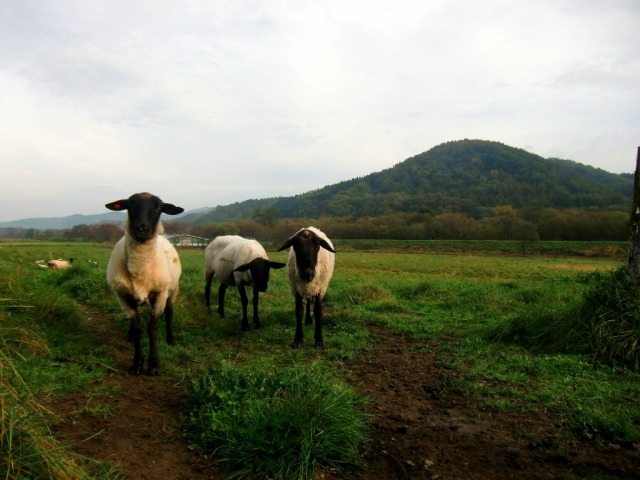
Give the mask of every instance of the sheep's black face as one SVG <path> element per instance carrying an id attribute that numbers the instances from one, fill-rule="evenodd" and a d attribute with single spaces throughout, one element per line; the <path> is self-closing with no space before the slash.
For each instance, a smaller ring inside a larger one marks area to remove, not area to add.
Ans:
<path id="1" fill-rule="evenodd" d="M 144 193 L 142 194 L 136 194 L 129 197 L 128 210 L 128 227 L 130 235 L 140 242 L 144 242 L 152 238 L 156 235 L 157 226 L 162 212 L 163 202 L 156 196 Z"/>
<path id="2" fill-rule="evenodd" d="M 253 283 L 254 287 L 258 289 L 259 292 L 265 292 L 268 287 L 269 276 L 270 270 L 270 265 L 268 261 L 264 259 L 254 259 L 250 265 L 250 270 Z"/>
<path id="3" fill-rule="evenodd" d="M 329 243 L 309 229 L 302 229 L 286 241 L 277 251 L 281 251 L 288 248 L 292 248 L 295 253 L 295 260 L 297 273 L 301 280 L 308 282 L 312 281 L 315 277 L 319 251 L 321 247 L 330 252 L 335 253 L 335 251 Z"/>
<path id="4" fill-rule="evenodd" d="M 158 197 L 146 192 L 131 195 L 128 199 L 123 199 L 106 204 L 105 207 L 111 210 L 118 211 L 128 210 L 128 214 L 127 231 L 133 238 L 140 242 L 144 242 L 154 237 L 158 232 L 158 224 L 161 214 L 164 213 L 171 215 L 176 215 L 182 213 L 184 209 L 169 203 L 165 203 Z"/>
<path id="5" fill-rule="evenodd" d="M 312 281 L 315 278 L 318 253 L 320 248 L 318 244 L 312 241 L 302 241 L 293 247 L 296 254 L 296 264 L 299 276 L 303 281 L 308 282 Z"/>
<path id="6" fill-rule="evenodd" d="M 312 281 L 314 278 L 316 273 L 315 268 L 315 264 L 312 268 L 311 266 L 306 267 L 302 267 L 302 269 L 299 265 L 298 271 L 300 276 L 303 281 L 308 282 Z"/>

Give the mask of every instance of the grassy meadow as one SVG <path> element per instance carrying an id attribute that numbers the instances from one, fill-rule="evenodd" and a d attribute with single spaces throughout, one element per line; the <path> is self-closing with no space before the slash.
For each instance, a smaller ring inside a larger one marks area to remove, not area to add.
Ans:
<path id="1" fill-rule="evenodd" d="M 204 307 L 203 249 L 179 249 L 183 270 L 174 321 L 175 346 L 159 342 L 161 370 L 182 385 L 190 398 L 190 411 L 183 412 L 186 438 L 198 449 L 209 452 L 240 478 L 250 477 L 256 455 L 265 460 L 258 467 L 265 475 L 311 479 L 317 466 L 339 468 L 356 465 L 368 438 L 363 402 L 346 384 L 348 360 L 377 347 L 368 334 L 367 325 L 377 324 L 423 342 L 414 348 L 433 349 L 428 340 L 438 340 L 438 360 L 452 372 L 449 387 L 475 399 L 480 406 L 527 412 L 555 412 L 569 433 L 603 443 L 630 444 L 640 442 L 640 372 L 638 368 L 638 300 L 635 293 L 603 288 L 619 280 L 620 256 L 604 257 L 593 254 L 618 249 L 607 245 L 580 246 L 588 253 L 567 255 L 567 244 L 555 250 L 547 244 L 544 254 L 521 256 L 513 244 L 507 256 L 502 249 L 465 251 L 437 253 L 406 247 L 402 242 L 336 242 L 336 269 L 325 301 L 324 352 L 313 349 L 313 328 L 305 327 L 305 346 L 291 350 L 295 329 L 293 302 L 284 270 L 272 271 L 269 288 L 260 301 L 262 330 L 240 331 L 241 308 L 237 291 L 228 290 L 224 320 Z M 101 310 L 113 318 L 113 335 L 124 335 L 127 323 L 104 279 L 111 245 L 0 241 L 0 470 L 6 478 L 118 478 L 117 469 L 76 457 L 69 449 L 60 447 L 46 429 L 51 413 L 41 407 L 39 399 L 95 389 L 95 383 L 113 367 L 105 347 L 91 340 L 91 320 L 83 307 Z M 37 267 L 36 260 L 75 257 L 73 269 L 57 272 Z M 303 425 L 291 426 L 308 410 L 327 433 L 321 441 Z M 300 431 L 291 441 L 304 446 L 293 450 L 282 434 L 261 438 L 266 428 L 270 432 Z M 270 260 L 286 261 L 286 252 L 269 252 Z M 260 453 L 242 447 L 248 444 L 264 446 Z M 216 305 L 217 282 L 213 282 L 212 305 Z M 301 450 L 296 458 L 284 457 L 294 450 Z M 87 370 L 86 364 L 106 366 Z M 617 329 L 616 318 L 626 326 Z"/>

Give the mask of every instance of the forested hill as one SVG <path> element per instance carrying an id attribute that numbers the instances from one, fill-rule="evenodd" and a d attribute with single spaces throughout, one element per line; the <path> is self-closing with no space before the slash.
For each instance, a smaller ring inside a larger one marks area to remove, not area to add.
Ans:
<path id="1" fill-rule="evenodd" d="M 436 215 L 446 212 L 459 212 L 478 219 L 497 205 L 510 205 L 515 208 L 532 207 L 546 207 L 565 208 L 572 207 L 627 211 L 631 208 L 633 185 L 633 174 L 615 174 L 567 160 L 549 159 L 496 142 L 479 140 L 463 140 L 444 143 L 385 170 L 295 196 L 246 201 L 219 207 L 197 219 L 195 223 L 228 221 L 251 217 L 256 209 L 276 208 L 280 218 L 317 218 L 321 216 L 359 217 L 376 216 L 401 212 L 430 212 Z"/>

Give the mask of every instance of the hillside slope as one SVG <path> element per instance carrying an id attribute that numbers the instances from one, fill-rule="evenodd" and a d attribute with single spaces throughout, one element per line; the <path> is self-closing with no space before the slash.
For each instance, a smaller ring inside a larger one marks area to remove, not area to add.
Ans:
<path id="1" fill-rule="evenodd" d="M 251 217 L 255 208 L 275 207 L 281 218 L 316 218 L 322 216 L 375 216 L 399 212 L 416 212 L 427 211 L 437 214 L 448 212 L 461 212 L 474 217 L 480 217 L 494 207 L 500 205 L 510 205 L 516 208 L 539 206 L 560 208 L 573 207 L 628 211 L 632 202 L 633 174 L 615 174 L 567 160 L 549 159 L 497 142 L 478 140 L 461 140 L 442 144 L 402 162 L 391 168 L 296 196 L 247 201 L 218 207 L 210 213 L 193 218 L 186 217 L 181 220 L 193 223 L 228 221 Z"/>
<path id="2" fill-rule="evenodd" d="M 574 207 L 628 212 L 632 202 L 633 174 L 615 174 L 567 160 L 545 158 L 498 142 L 481 140 L 459 140 L 445 143 L 403 161 L 390 168 L 295 196 L 248 200 L 209 209 L 201 208 L 170 219 L 164 219 L 166 223 L 179 222 L 191 226 L 210 222 L 217 223 L 252 218 L 256 209 L 275 209 L 279 218 L 360 217 L 372 217 L 403 212 L 429 212 L 435 215 L 447 212 L 458 212 L 477 218 L 487 215 L 495 206 L 568 208 Z M 74 215 L 66 217 L 26 219 L 0 223 L 0 229 L 65 229 L 81 224 L 122 223 L 123 215 L 109 212 L 96 215 Z"/>

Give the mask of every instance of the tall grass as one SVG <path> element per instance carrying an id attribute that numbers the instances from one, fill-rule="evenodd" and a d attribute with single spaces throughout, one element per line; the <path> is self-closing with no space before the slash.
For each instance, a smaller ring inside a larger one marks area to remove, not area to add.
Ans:
<path id="1" fill-rule="evenodd" d="M 20 254 L 8 260 L 5 251 L 0 265 L 0 473 L 4 479 L 64 479 L 117 478 L 110 468 L 77 455 L 53 436 L 48 427 L 56 418 L 55 413 L 46 409 L 37 399 L 43 395 L 56 392 L 60 394 L 85 388 L 88 381 L 101 375 L 71 364 L 52 369 L 51 361 L 59 351 L 71 356 L 85 348 L 90 348 L 82 334 L 85 318 L 79 305 L 56 288 L 62 277 L 49 271 L 26 268 Z"/>
<path id="2" fill-rule="evenodd" d="M 47 350 L 40 339 L 22 329 L 0 329 L 0 471 L 5 479 L 29 479 L 48 478 L 76 480 L 93 478 L 84 465 L 84 460 L 74 454 L 53 437 L 46 427 L 53 414 L 37 402 L 11 360 L 9 353 L 16 350 L 10 344 L 16 342 L 40 352 Z"/>
<path id="3" fill-rule="evenodd" d="M 312 479 L 317 470 L 332 468 L 344 471 L 361 463 L 361 454 L 367 442 L 367 422 L 361 402 L 350 388 L 337 379 L 322 365 L 315 363 L 308 365 L 294 365 L 286 368 L 256 371 L 222 362 L 194 384 L 191 396 L 191 409 L 187 423 L 193 447 L 218 460 L 231 472 L 231 478 L 263 478 Z"/>
<path id="4" fill-rule="evenodd" d="M 582 295 L 576 297 L 560 308 L 532 311 L 496 328 L 493 338 L 512 341 L 536 350 L 550 352 L 562 352 L 583 354 L 610 363 L 625 365 L 636 370 L 640 368 L 640 289 L 630 283 L 627 279 L 626 267 L 622 266 L 614 270 L 596 272 L 580 275 L 580 280 L 587 287 Z"/>

